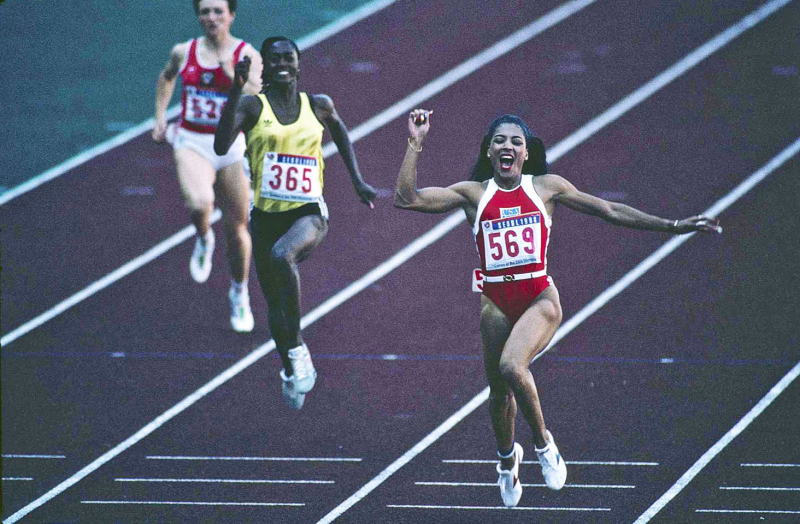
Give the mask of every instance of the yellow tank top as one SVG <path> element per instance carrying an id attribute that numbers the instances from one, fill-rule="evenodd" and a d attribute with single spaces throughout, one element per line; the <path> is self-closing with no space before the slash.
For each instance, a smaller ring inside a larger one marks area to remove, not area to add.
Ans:
<path id="1" fill-rule="evenodd" d="M 284 126 L 278 121 L 265 94 L 257 94 L 263 106 L 258 122 L 246 135 L 246 154 L 251 168 L 251 181 L 254 192 L 254 207 L 267 212 L 282 212 L 297 208 L 307 203 L 322 203 L 323 174 L 322 139 L 324 128 L 313 112 L 307 93 L 300 92 L 301 107 L 297 121 Z"/>

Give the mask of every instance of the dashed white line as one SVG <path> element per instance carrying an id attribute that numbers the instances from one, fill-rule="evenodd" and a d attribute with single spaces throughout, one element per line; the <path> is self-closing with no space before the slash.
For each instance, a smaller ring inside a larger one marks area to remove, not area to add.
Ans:
<path id="1" fill-rule="evenodd" d="M 144 500 L 140 501 L 126 500 L 82 500 L 81 504 L 112 505 L 169 505 L 214 506 L 251 506 L 274 507 L 301 507 L 306 505 L 303 503 L 262 502 L 215 502 L 211 501 L 207 502 L 199 501 L 148 501 Z"/>
<path id="2" fill-rule="evenodd" d="M 796 514 L 800 515 L 800 511 L 796 510 L 744 510 L 722 509 L 698 509 L 694 512 L 699 513 L 731 514 Z"/>
<path id="3" fill-rule="evenodd" d="M 32 481 L 35 479 L 32 477 L 2 477 L 2 481 Z"/>
<path id="4" fill-rule="evenodd" d="M 790 464 L 772 463 L 743 463 L 739 465 L 742 467 L 776 467 L 785 468 L 800 467 L 800 464 L 794 464 L 788 463 Z"/>
<path id="5" fill-rule="evenodd" d="M 158 483 L 219 483 L 242 484 L 334 484 L 334 481 L 324 480 L 300 480 L 278 479 L 223 479 L 201 478 L 116 478 L 115 482 Z"/>
<path id="6" fill-rule="evenodd" d="M 512 508 L 507 508 L 504 506 L 469 506 L 447 505 L 387 505 L 386 508 L 407 509 L 421 509 L 444 510 L 491 510 L 514 511 L 540 511 L 563 512 L 610 512 L 611 508 L 593 508 L 589 507 L 585 508 L 575 507 L 529 507 L 519 506 Z"/>
<path id="7" fill-rule="evenodd" d="M 498 487 L 496 482 L 489 483 L 487 482 L 453 482 L 431 481 L 416 481 L 414 485 L 425 486 L 456 487 Z M 614 485 L 592 484 L 566 484 L 564 488 L 602 489 L 635 489 L 635 485 Z M 522 487 L 547 487 L 547 484 L 528 484 L 522 483 Z"/>
<path id="8" fill-rule="evenodd" d="M 619 461 L 566 461 L 566 464 L 575 465 L 587 465 L 610 466 L 640 466 L 651 467 L 658 466 L 659 462 L 641 462 Z M 441 463 L 452 464 L 496 464 L 498 460 L 476 459 L 444 459 Z M 529 461 L 523 460 L 521 464 L 539 464 L 539 461 Z"/>
<path id="9" fill-rule="evenodd" d="M 749 491 L 800 491 L 800 487 L 756 487 L 758 486 L 750 487 L 744 486 L 740 487 L 734 486 L 720 486 L 719 489 L 722 490 L 731 490 L 736 491 L 740 490 Z"/>
<path id="10" fill-rule="evenodd" d="M 3 454 L 1 458 L 8 458 L 31 459 L 64 459 L 67 457 L 64 455 L 56 455 L 34 454 Z"/>
<path id="11" fill-rule="evenodd" d="M 343 457 L 286 457 L 232 456 L 163 456 L 154 455 L 145 457 L 149 460 L 164 460 L 187 461 L 283 461 L 306 462 L 361 462 L 363 458 Z"/>

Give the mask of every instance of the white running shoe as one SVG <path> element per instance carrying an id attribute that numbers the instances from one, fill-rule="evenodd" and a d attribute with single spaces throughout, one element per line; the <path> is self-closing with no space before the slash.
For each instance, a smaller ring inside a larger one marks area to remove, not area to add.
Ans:
<path id="1" fill-rule="evenodd" d="M 248 333 L 252 331 L 254 327 L 254 318 L 250 307 L 249 294 L 248 288 L 244 287 L 242 292 L 236 292 L 233 284 L 229 290 L 229 297 L 231 308 L 231 314 L 230 321 L 232 329 L 236 332 L 241 333 Z"/>
<path id="2" fill-rule="evenodd" d="M 305 398 L 305 394 L 312 390 L 317 376 L 307 346 L 304 344 L 295 348 L 288 350 L 288 356 L 292 365 L 293 374 L 287 377 L 283 368 L 280 373 L 282 381 L 282 387 L 284 399 L 291 408 L 300 409 Z"/>
<path id="3" fill-rule="evenodd" d="M 212 266 L 212 260 L 215 243 L 215 238 L 213 230 L 209 229 L 207 236 L 205 239 L 197 235 L 193 252 L 190 261 L 190 273 L 193 279 L 198 283 L 203 283 L 208 280 Z"/>
<path id="4" fill-rule="evenodd" d="M 546 485 L 553 490 L 560 490 L 565 484 L 567 476 L 567 469 L 564 461 L 560 454 L 553 437 L 548 430 L 549 443 L 542 449 L 536 448 Z"/>
<path id="5" fill-rule="evenodd" d="M 514 466 L 509 470 L 501 469 L 499 462 L 496 467 L 499 477 L 497 482 L 500 487 L 501 496 L 505 506 L 509 508 L 515 507 L 518 503 L 522 494 L 522 485 L 519 481 L 519 467 L 523 458 L 523 448 L 515 441 L 513 449 L 515 460 Z"/>
<path id="6" fill-rule="evenodd" d="M 280 374 L 282 381 L 282 392 L 285 403 L 291 408 L 299 411 L 303 406 L 306 395 L 303 393 L 296 392 L 294 381 L 294 377 L 286 377 L 284 369 L 281 369 Z"/>

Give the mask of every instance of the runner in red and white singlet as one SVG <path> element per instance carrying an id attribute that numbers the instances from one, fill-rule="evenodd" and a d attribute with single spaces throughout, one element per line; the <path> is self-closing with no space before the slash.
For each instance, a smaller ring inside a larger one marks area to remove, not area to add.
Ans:
<path id="1" fill-rule="evenodd" d="M 190 219 L 198 232 L 189 264 L 190 274 L 196 282 L 203 283 L 210 277 L 215 241 L 211 220 L 216 201 L 215 189 L 221 194 L 219 205 L 222 211 L 231 277 L 231 283 L 228 294 L 231 306 L 230 325 L 235 332 L 250 332 L 255 325 L 249 302 L 248 281 L 252 244 L 248 228 L 248 215 L 250 199 L 249 182 L 243 167 L 245 144 L 244 136 L 239 136 L 235 146 L 223 156 L 216 155 L 213 148 L 214 136 L 223 109 L 227 102 L 234 76 L 234 63 L 246 58 L 251 61 L 254 69 L 258 72 L 244 88 L 248 93 L 257 93 L 260 89 L 261 58 L 259 53 L 247 43 L 230 35 L 230 28 L 235 16 L 237 0 L 193 0 L 194 9 L 203 32 L 203 37 L 179 43 L 174 46 L 156 84 L 155 121 L 151 137 L 157 142 L 169 142 L 172 146 L 179 185 Z M 167 125 L 166 112 L 179 76 L 182 88 L 180 120 L 177 124 Z"/>
<path id="2" fill-rule="evenodd" d="M 503 190 L 491 179 L 478 205 L 477 216 L 473 228 L 476 245 L 480 256 L 483 275 L 483 294 L 502 310 L 514 324 L 543 290 L 552 283 L 546 272 L 547 264 L 547 253 L 551 224 L 551 220 L 542 201 L 534 189 L 532 175 L 522 175 L 520 184 L 513 190 Z"/>
<path id="3" fill-rule="evenodd" d="M 199 133 L 214 134 L 216 130 L 222 110 L 228 99 L 228 94 L 232 84 L 232 79 L 227 76 L 220 65 L 216 64 L 212 67 L 207 67 L 200 63 L 197 54 L 198 39 L 193 39 L 190 44 L 185 62 L 179 73 L 181 78 L 182 92 L 180 122 L 182 128 Z M 242 40 L 233 52 L 233 64 L 238 62 L 246 43 Z"/>
<path id="4" fill-rule="evenodd" d="M 546 151 L 542 142 L 518 116 L 504 115 L 493 122 L 484 138 L 470 179 L 444 187 L 417 188 L 417 161 L 430 126 L 430 111 L 416 109 L 410 113 L 408 144 L 396 185 L 395 207 L 428 213 L 442 213 L 461 208 L 472 228 L 483 267 L 480 326 L 485 368 L 490 388 L 489 407 L 500 460 L 497 467 L 501 497 L 506 507 L 515 507 L 523 494 L 519 478 L 519 466 L 523 458 L 523 447 L 515 441 L 515 419 L 518 406 L 531 430 L 534 446 L 546 485 L 551 489 L 560 490 L 566 482 L 567 469 L 551 433 L 546 428 L 536 386 L 529 367 L 534 357 L 546 348 L 560 325 L 562 314 L 558 290 L 547 275 L 547 254 L 553 214 L 558 204 L 579 212 L 599 217 L 613 224 L 632 228 L 673 233 L 721 231 L 717 219 L 701 216 L 673 221 L 647 214 L 626 205 L 601 199 L 580 191 L 562 177 L 547 173 Z"/>

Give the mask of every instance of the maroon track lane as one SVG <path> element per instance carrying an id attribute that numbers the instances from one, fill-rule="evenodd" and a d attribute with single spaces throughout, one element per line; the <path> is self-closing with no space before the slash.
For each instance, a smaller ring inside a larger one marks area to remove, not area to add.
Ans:
<path id="1" fill-rule="evenodd" d="M 277 467 L 216 469 L 216 465 L 157 467 L 142 458 L 151 453 L 242 455 L 272 454 L 364 456 L 363 464 L 330 468 L 337 485 L 298 491 L 309 505 L 297 514 L 318 518 L 357 489 L 482 388 L 482 366 L 477 357 L 477 295 L 470 294 L 468 276 L 477 259 L 465 225 L 305 331 L 322 376 L 302 413 L 289 415 L 279 401 L 278 362 L 269 356 L 127 453 L 34 514 L 68 519 L 90 515 L 144 517 L 131 509 L 78 505 L 80 499 L 122 496 L 230 498 L 266 500 L 294 495 L 285 490 L 224 491 L 120 486 L 113 477 L 176 474 L 209 476 L 318 474 L 316 470 Z M 173 252 L 29 335 L 12 358 L 3 358 L 3 418 L 15 421 L 13 434 L 3 433 L 3 452 L 15 452 L 7 444 L 56 447 L 67 455 L 70 467 L 51 472 L 25 493 L 4 489 L 4 512 L 11 512 L 124 438 L 203 383 L 236 358 L 266 339 L 264 301 L 254 294 L 258 332 L 239 338 L 227 332 L 224 271 L 216 271 L 208 287 L 191 286 L 185 272 L 185 253 Z M 592 192 L 619 191 L 621 180 L 632 204 L 654 211 L 700 211 L 796 137 L 797 115 L 760 97 L 773 90 L 738 85 L 715 57 L 556 164 L 555 170 Z M 523 57 L 550 54 L 566 41 L 581 49 L 622 49 L 628 24 L 578 16 L 432 100 L 438 117 L 421 165 L 422 185 L 460 179 L 472 159 L 437 152 L 470 151 L 495 113 L 513 109 L 532 122 L 550 145 L 723 28 L 724 24 L 669 40 L 637 40 L 641 77 L 624 83 L 618 60 L 588 68 L 579 81 L 554 82 L 541 104 L 507 109 L 487 104 L 480 87 Z M 619 297 L 611 306 L 631 309 L 611 319 L 630 318 L 625 335 L 640 334 L 645 340 L 624 345 L 606 321 L 577 331 L 542 363 L 559 371 L 541 379 L 546 387 L 547 409 L 606 432 L 607 454 L 621 455 L 619 437 L 606 420 L 629 420 L 640 408 L 617 379 L 624 373 L 637 380 L 645 402 L 659 400 L 659 385 L 676 392 L 660 414 L 663 430 L 683 404 L 681 384 L 715 376 L 710 368 L 698 368 L 679 378 L 667 367 L 656 378 L 627 371 L 558 361 L 557 356 L 596 356 L 598 347 L 622 357 L 641 356 L 656 333 L 634 329 L 654 323 L 644 315 L 651 310 L 673 312 L 706 298 L 729 259 L 743 275 L 752 275 L 752 258 L 738 257 L 745 247 L 726 236 L 691 240 L 683 257 L 664 262 L 649 277 L 680 291 L 643 306 Z M 345 185 L 329 185 L 333 218 L 329 238 L 302 267 L 305 311 L 362 274 L 441 218 L 384 210 L 366 216 Z M 617 229 L 561 211 L 557 215 L 550 263 L 568 316 L 660 244 L 666 236 Z M 365 174 L 373 172 L 382 187 L 391 186 L 403 147 L 404 122 L 395 122 L 357 146 Z M 681 131 L 702 123 L 705 137 L 725 131 L 724 121 L 688 119 L 715 99 L 714 90 L 731 105 L 724 108 L 733 119 L 739 110 L 752 131 L 741 154 L 717 142 L 675 138 Z M 385 518 L 387 496 L 419 493 L 400 480 L 431 480 L 411 475 L 448 454 L 439 444 L 344 516 L 342 523 Z M 759 215 L 757 223 L 735 207 L 725 217 L 733 231 L 748 231 L 746 247 L 784 243 L 796 224 Z M 492 442 L 484 406 L 453 433 L 441 441 L 479 458 L 491 458 Z M 738 391 L 719 419 L 703 419 L 701 409 L 677 426 L 689 432 L 699 420 L 706 424 L 735 422 L 748 398 L 759 396 L 781 375 L 776 367 L 767 367 L 750 389 Z M 775 18 L 719 54 L 724 63 L 766 51 L 762 43 L 788 30 L 785 18 Z M 697 318 L 690 325 L 664 323 L 671 337 L 700 352 L 713 333 L 704 331 L 711 308 L 692 306 Z M 633 496 L 630 508 L 646 508 L 694 459 L 673 450 L 665 453 L 671 470 L 657 477 L 646 497 Z M 563 431 L 556 416 L 552 426 L 564 452 L 587 449 L 591 430 Z M 591 411 L 592 377 L 631 411 Z M 662 452 L 671 432 L 651 434 L 643 427 L 635 459 Z M 761 75 L 762 62 L 744 62 L 736 75 L 782 89 L 784 78 Z M 70 353 L 107 356 L 103 358 L 41 359 L 34 371 L 22 353 Z M 642 144 L 659 143 L 664 160 L 652 161 L 653 147 L 621 155 L 620 146 L 638 137 Z M 674 180 L 675 173 L 692 173 L 702 160 L 709 182 Z M 526 83 L 511 79 L 498 95 L 516 102 Z M 197 519 L 211 514 L 199 509 L 150 510 L 178 516 Z M 657 284 L 650 280 L 638 283 L 625 296 L 651 295 Z M 660 16 L 643 4 L 636 24 L 652 25 Z M 753 289 L 740 276 L 736 300 L 724 302 L 731 309 Z M 577 403 L 572 394 L 556 395 L 553 391 L 573 384 L 585 388 Z M 345 357 L 354 354 L 365 358 L 394 353 L 415 358 L 392 361 Z M 696 287 L 674 277 L 688 272 L 708 279 Z M 525 67 L 552 72 L 557 61 L 529 61 Z M 791 248 L 768 260 L 779 268 L 793 252 Z M 258 510 L 235 514 L 242 521 L 263 516 Z M 723 340 L 733 340 L 742 333 L 727 325 Z M 733 358 L 748 358 L 751 347 L 737 347 Z M 736 21 L 751 6 L 725 13 Z M 294 509 L 270 510 L 270 515 L 294 515 Z M 755 232 L 775 226 L 776 238 Z M 691 450 L 715 440 L 707 434 Z M 496 493 L 488 491 L 485 502 L 496 504 Z M 697 260 L 714 262 L 710 274 Z M 48 407 L 50 398 L 61 398 L 62 406 Z M 107 358 L 121 349 L 129 358 Z M 672 140 L 659 141 L 672 125 Z M 609 173 L 602 188 L 597 173 Z M 697 85 L 719 86 L 696 93 Z M 618 177 L 622 171 L 646 176 Z M 734 378 L 747 369 L 731 368 Z M 674 55 L 655 59 L 656 51 Z M 103 321 L 113 311 L 114 324 Z M 662 201 L 661 194 L 681 195 Z M 330 172 L 342 173 L 333 161 Z M 567 342 L 577 351 L 564 352 Z M 764 198 L 772 199 L 774 184 Z"/>

